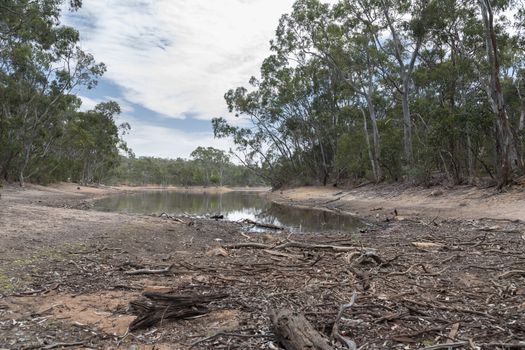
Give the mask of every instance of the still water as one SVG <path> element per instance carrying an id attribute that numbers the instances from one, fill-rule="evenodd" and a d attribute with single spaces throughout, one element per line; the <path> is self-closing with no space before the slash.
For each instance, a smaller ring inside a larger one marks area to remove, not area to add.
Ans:
<path id="1" fill-rule="evenodd" d="M 168 191 L 156 191 L 122 195 L 109 197 L 99 200 L 94 203 L 95 210 L 145 214 L 160 214 L 164 212 L 173 215 L 181 216 L 202 217 L 219 214 L 224 215 L 225 220 L 236 221 L 245 219 L 285 227 L 293 232 L 332 232 L 336 231 L 347 232 L 362 226 L 362 222 L 354 217 L 317 210 L 288 207 L 273 203 L 258 193 L 252 192 L 230 192 L 221 194 L 201 193 L 183 193 Z"/>

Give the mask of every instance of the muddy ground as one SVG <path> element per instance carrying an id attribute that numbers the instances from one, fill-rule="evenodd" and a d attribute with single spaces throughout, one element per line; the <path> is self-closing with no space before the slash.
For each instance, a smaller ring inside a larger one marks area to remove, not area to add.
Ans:
<path id="1" fill-rule="evenodd" d="M 118 193 L 122 189 L 90 188 L 62 185 L 51 188 L 32 186 L 25 189 L 7 187 L 2 190 L 0 201 L 0 349 L 50 349 L 63 347 L 87 349 L 197 349 L 279 349 L 268 315 L 269 310 L 290 308 L 305 315 L 317 330 L 329 338 L 339 309 L 357 291 L 356 303 L 344 314 L 339 325 L 342 334 L 352 339 L 363 349 L 505 349 L 524 348 L 520 341 L 525 339 L 525 227 L 519 214 L 503 215 L 502 202 L 515 211 L 525 210 L 520 204 L 523 197 L 519 189 L 507 195 L 493 195 L 490 190 L 478 195 L 493 199 L 492 209 L 483 207 L 470 217 L 461 208 L 474 210 L 479 196 L 453 196 L 445 189 L 438 195 L 424 192 L 419 200 L 430 204 L 419 207 L 412 189 L 399 194 L 391 187 L 391 198 L 413 198 L 405 206 L 385 200 L 387 188 L 379 188 L 374 202 L 372 188 L 351 191 L 308 189 L 287 191 L 275 194 L 281 202 L 359 212 L 369 223 L 354 231 L 329 235 L 311 234 L 292 235 L 286 232 L 259 234 L 244 233 L 241 224 L 211 220 L 175 220 L 151 216 L 95 212 L 89 209 L 92 198 Z M 148 328 L 129 332 L 128 327 L 135 318 L 129 302 L 141 299 L 144 291 L 191 295 L 223 294 L 224 298 L 210 303 L 208 314 L 186 320 L 167 320 Z M 154 274 L 128 274 L 141 269 L 167 271 Z M 431 203 L 449 203 L 449 210 L 432 208 Z M 352 204 L 351 197 L 363 192 L 365 198 Z M 429 347 L 446 343 L 456 344 L 445 347 Z"/>

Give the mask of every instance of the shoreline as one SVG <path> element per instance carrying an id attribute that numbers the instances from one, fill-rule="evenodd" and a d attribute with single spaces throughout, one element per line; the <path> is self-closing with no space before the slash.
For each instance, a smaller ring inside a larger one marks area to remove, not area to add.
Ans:
<path id="1" fill-rule="evenodd" d="M 89 348 L 127 349 L 134 346 L 146 350 L 188 349 L 196 339 L 206 339 L 210 334 L 258 332 L 272 334 L 267 308 L 293 307 L 308 313 L 308 319 L 318 330 L 331 324 L 341 305 L 357 292 L 357 305 L 367 307 L 354 309 L 349 316 L 357 322 L 344 330 L 353 335 L 358 345 L 368 343 L 370 348 L 382 350 L 397 348 L 416 350 L 430 342 L 441 343 L 441 334 L 449 334 L 451 321 L 460 322 L 459 334 L 480 344 L 508 340 L 508 332 L 525 339 L 523 275 L 514 272 L 523 264 L 525 224 L 516 222 L 441 217 L 430 222 L 430 207 L 411 213 L 401 207 L 398 219 L 386 221 L 391 206 L 413 193 L 413 198 L 427 198 L 416 190 L 394 192 L 392 187 L 380 187 L 374 198 L 370 188 L 349 190 L 320 188 L 303 188 L 269 193 L 270 198 L 298 205 L 348 212 L 356 209 L 378 223 L 353 231 L 326 234 L 244 233 L 238 223 L 205 219 L 174 220 L 146 215 L 79 210 L 84 202 L 114 194 L 148 191 L 82 187 L 61 184 L 50 187 L 4 188 L 0 200 L 0 348 L 20 349 L 41 348 L 50 344 L 80 343 Z M 227 298 L 210 306 L 209 313 L 201 318 L 162 323 L 148 329 L 126 332 L 135 316 L 130 310 L 130 302 L 144 299 L 141 294 L 148 291 L 185 295 L 222 294 Z M 234 338 L 229 340 L 238 348 L 261 349 L 270 340 Z M 500 207 L 521 192 L 497 196 Z M 385 197 L 383 210 L 372 210 L 380 196 Z M 193 348 L 205 350 L 214 346 L 210 339 Z M 357 190 L 370 201 L 356 205 Z M 506 304 L 504 315 L 497 307 L 486 306 L 489 295 L 492 305 Z M 133 274 L 142 269 L 162 272 L 154 274 Z M 372 251 L 382 263 L 365 259 Z M 492 330 L 497 336 L 488 339 L 486 330 Z"/>
<path id="2" fill-rule="evenodd" d="M 482 219 L 495 220 L 504 220 L 525 222 L 525 189 L 518 187 L 503 193 L 497 193 L 493 190 L 481 189 L 470 186 L 459 186 L 451 188 L 441 187 L 428 188 L 414 187 L 399 189 L 393 185 L 369 185 L 358 188 L 350 189 L 325 187 L 302 187 L 273 192 L 269 195 L 271 200 L 279 204 L 325 210 L 356 216 L 369 220 L 382 221 L 396 217 L 416 219 L 443 219 L 476 220 Z"/>

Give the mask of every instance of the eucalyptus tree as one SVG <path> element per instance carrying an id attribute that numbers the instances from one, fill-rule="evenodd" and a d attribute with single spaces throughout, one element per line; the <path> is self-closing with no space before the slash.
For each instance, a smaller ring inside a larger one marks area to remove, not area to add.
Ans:
<path id="1" fill-rule="evenodd" d="M 501 1 L 497 2 L 486 0 L 477 0 L 484 30 L 483 37 L 485 43 L 488 79 L 486 84 L 487 92 L 493 111 L 496 117 L 496 149 L 498 157 L 498 185 L 500 188 L 508 184 L 512 181 L 513 172 L 517 170 L 523 164 L 520 164 L 521 160 L 518 155 L 516 145 L 508 116 L 506 103 L 504 98 L 501 77 L 502 53 L 500 40 L 498 40 L 496 17 L 498 15 L 497 11 L 504 11 L 511 5 L 512 1 Z"/>
<path id="2" fill-rule="evenodd" d="M 0 27 L 0 89 L 2 93 L 0 123 L 0 140 L 3 150 L 0 159 L 0 168 L 5 177 L 12 167 L 17 167 L 20 184 L 24 184 L 27 169 L 33 159 L 45 157 L 57 134 L 49 131 L 60 127 L 60 122 L 70 110 L 79 107 L 71 92 L 80 85 L 91 89 L 96 83 L 96 79 L 105 72 L 105 66 L 95 62 L 93 56 L 81 50 L 79 44 L 79 33 L 72 28 L 60 25 L 60 12 L 63 1 L 55 0 L 43 0 L 41 1 L 6 1 L 0 7 L 1 14 Z M 75 0 L 71 5 L 76 8 L 81 4 Z"/>
<path id="3" fill-rule="evenodd" d="M 332 77 L 345 83 L 352 90 L 347 92 L 345 104 L 354 103 L 367 110 L 372 123 L 373 137 L 373 149 L 369 147 L 370 159 L 374 176 L 379 181 L 383 177 L 379 160 L 380 148 L 374 101 L 376 86 L 374 74 L 376 57 L 367 50 L 367 33 L 359 33 L 359 24 L 350 13 L 356 8 L 351 4 L 341 5 L 333 9 L 328 5 L 316 0 L 300 0 L 295 2 L 292 13 L 282 16 L 276 33 L 276 37 L 272 44 L 272 49 L 280 56 L 300 66 L 307 66 L 315 60 L 322 62 L 331 70 Z M 338 106 L 339 101 L 334 101 L 332 111 L 336 118 L 340 114 Z M 368 130 L 364 129 L 366 134 L 368 139 Z M 338 137 L 337 132 L 333 137 Z M 343 90 L 341 85 L 338 89 Z"/>
<path id="4" fill-rule="evenodd" d="M 222 187 L 223 183 L 223 178 L 224 170 L 226 166 L 229 162 L 229 157 L 224 151 L 210 147 L 205 147 L 199 146 L 193 151 L 190 156 L 197 162 L 201 164 L 204 174 L 204 185 L 208 186 L 216 176 L 218 182 Z M 214 171 L 217 174 L 213 175 Z"/>

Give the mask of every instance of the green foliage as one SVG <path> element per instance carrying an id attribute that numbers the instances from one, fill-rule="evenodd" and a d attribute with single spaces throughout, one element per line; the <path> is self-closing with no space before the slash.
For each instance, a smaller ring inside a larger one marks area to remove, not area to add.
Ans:
<path id="1" fill-rule="evenodd" d="M 21 185 L 28 179 L 44 183 L 59 180 L 73 179 L 84 182 L 99 181 L 105 171 L 115 165 L 119 158 L 118 151 L 128 149 L 121 139 L 121 132 L 129 129 L 129 125 L 116 126 L 115 116 L 121 111 L 115 102 L 100 103 L 93 111 L 79 112 L 80 100 L 71 92 L 80 87 L 90 89 L 96 86 L 97 80 L 106 70 L 105 64 L 95 62 L 92 55 L 81 50 L 79 43 L 79 34 L 77 30 L 60 24 L 60 12 L 64 1 L 60 0 L 5 0 L 0 5 L 0 177 L 7 180 L 19 180 Z M 81 6 L 81 0 L 69 1 L 70 9 L 75 10 Z"/>
<path id="2" fill-rule="evenodd" d="M 248 166 L 256 164 L 274 187 L 301 184 L 325 184 L 329 181 L 357 181 L 365 179 L 400 181 L 406 180 L 428 186 L 445 180 L 453 184 L 474 183 L 481 178 L 506 183 L 509 177 L 502 178 L 504 163 L 503 158 L 512 158 L 512 169 L 516 174 L 523 171 L 525 115 L 525 64 L 523 30 L 523 11 L 519 11 L 514 21 L 503 16 L 511 1 L 444 1 L 376 0 L 342 1 L 331 6 L 318 0 L 296 0 L 291 13 L 282 16 L 271 44 L 272 54 L 262 64 L 260 78 L 250 78 L 249 87 L 239 87 L 226 92 L 225 99 L 230 111 L 251 125 L 239 128 L 221 117 L 213 120 L 215 136 L 233 138 L 240 159 Z M 489 10 L 494 13 L 494 45 L 487 22 L 482 15 Z M 522 31 L 510 30 L 513 25 Z"/>
<path id="3" fill-rule="evenodd" d="M 194 159 L 187 160 L 179 158 L 175 160 L 149 157 L 121 157 L 118 166 L 110 171 L 103 181 L 110 184 L 144 185 L 151 184 L 163 186 L 205 186 L 212 185 L 217 186 L 221 185 L 232 186 L 264 186 L 265 182 L 254 171 L 242 166 L 231 163 L 225 152 L 210 147 L 208 148 L 199 147 L 192 153 Z"/>

